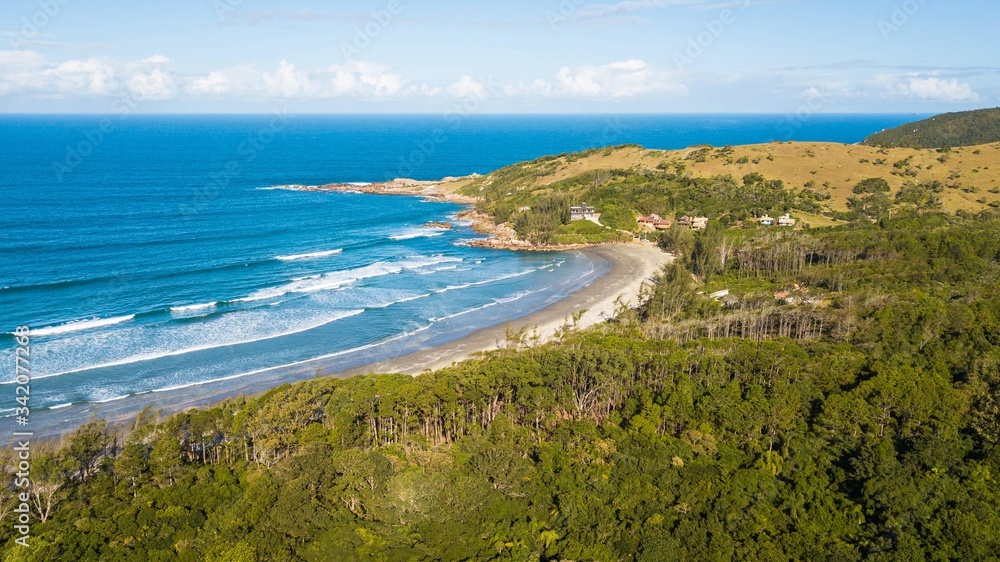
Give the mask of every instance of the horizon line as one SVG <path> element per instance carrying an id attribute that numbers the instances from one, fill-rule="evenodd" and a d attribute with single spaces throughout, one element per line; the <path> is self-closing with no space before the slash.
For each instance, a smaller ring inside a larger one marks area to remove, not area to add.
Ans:
<path id="1" fill-rule="evenodd" d="M 669 116 L 780 116 L 794 115 L 796 112 L 742 111 L 712 112 L 637 112 L 488 112 L 464 114 L 465 118 L 491 116 Z M 214 112 L 186 111 L 182 112 L 158 111 L 129 112 L 127 116 L 268 116 L 276 114 L 303 116 L 334 116 L 338 117 L 363 116 L 438 116 L 455 114 L 455 112 L 299 112 L 277 110 L 264 112 Z M 950 113 L 960 113 L 977 110 L 963 110 L 959 111 L 936 111 L 922 112 L 900 111 L 891 112 L 879 111 L 815 112 L 811 116 L 856 116 L 879 115 L 940 115 Z M 104 117 L 108 116 L 123 117 L 121 112 L 0 112 L 0 116 L 85 116 Z"/>

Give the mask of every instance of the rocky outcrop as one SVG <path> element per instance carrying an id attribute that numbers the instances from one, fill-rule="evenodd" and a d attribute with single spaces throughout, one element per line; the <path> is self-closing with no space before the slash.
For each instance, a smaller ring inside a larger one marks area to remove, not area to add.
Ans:
<path id="1" fill-rule="evenodd" d="M 474 205 L 478 199 L 457 193 L 454 188 L 447 186 L 451 182 L 467 178 L 447 178 L 441 181 L 421 181 L 409 179 L 395 179 L 388 182 L 365 184 L 328 184 L 320 186 L 287 186 L 287 188 L 308 191 L 329 191 L 372 194 L 413 196 L 467 205 Z M 489 236 L 489 238 L 476 240 L 469 243 L 470 246 L 502 250 L 527 251 L 562 251 L 587 247 L 591 245 L 561 245 L 539 244 L 520 239 L 514 229 L 504 224 L 498 224 L 492 216 L 472 209 L 468 209 L 457 214 L 457 218 L 470 222 L 475 232 Z M 450 229 L 454 225 L 450 223 L 433 221 L 423 225 L 432 228 Z"/>

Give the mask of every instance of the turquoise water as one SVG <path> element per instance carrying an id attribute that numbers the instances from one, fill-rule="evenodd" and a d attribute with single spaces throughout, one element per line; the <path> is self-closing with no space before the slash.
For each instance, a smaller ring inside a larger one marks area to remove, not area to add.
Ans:
<path id="1" fill-rule="evenodd" d="M 109 116 L 0 116 L 0 183 L 7 209 L 0 221 L 0 364 L 13 365 L 14 329 L 24 324 L 32 327 L 32 400 L 35 411 L 92 403 L 111 403 L 131 396 L 188 388 L 211 381 L 251 379 L 264 370 L 320 357 L 346 368 L 459 337 L 474 330 L 523 316 L 581 287 L 601 271 L 580 253 L 524 254 L 474 249 L 466 244 L 477 236 L 464 223 L 447 232 L 420 226 L 431 220 L 452 220 L 461 207 L 413 198 L 273 189 L 281 185 L 379 181 L 396 177 L 431 179 L 489 170 L 536 156 L 628 142 L 655 148 L 677 148 L 699 143 L 736 144 L 786 138 L 855 142 L 878 130 L 912 120 L 913 116 L 818 116 L 798 122 L 781 116 L 674 116 L 446 117 L 194 116 Z M 0 380 L 13 380 L 12 367 Z"/>

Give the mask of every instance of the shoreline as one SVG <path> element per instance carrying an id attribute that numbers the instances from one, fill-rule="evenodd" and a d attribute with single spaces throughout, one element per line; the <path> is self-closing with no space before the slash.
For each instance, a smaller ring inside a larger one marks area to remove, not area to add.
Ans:
<path id="1" fill-rule="evenodd" d="M 673 258 L 650 244 L 607 244 L 579 250 L 605 270 L 581 288 L 542 308 L 519 318 L 485 327 L 451 341 L 433 345 L 392 358 L 379 360 L 344 369 L 327 370 L 324 361 L 338 354 L 236 375 L 215 381 L 170 391 L 141 393 L 112 403 L 88 403 L 48 412 L 44 420 L 36 418 L 33 424 L 36 438 L 56 438 L 71 432 L 91 418 L 103 418 L 112 426 L 126 424 L 145 407 L 152 406 L 167 415 L 198 408 L 210 408 L 225 400 L 242 396 L 256 396 L 276 387 L 322 376 L 344 378 L 363 374 L 398 373 L 414 375 L 443 368 L 470 358 L 479 353 L 498 349 L 510 326 L 516 330 L 525 327 L 530 336 L 537 326 L 538 344 L 549 342 L 573 314 L 583 312 L 573 330 L 580 330 L 614 317 L 615 301 L 620 297 L 627 306 L 637 305 L 641 287 Z"/>
<path id="2" fill-rule="evenodd" d="M 504 339 L 508 326 L 515 329 L 526 328 L 528 335 L 537 330 L 539 345 L 551 342 L 573 314 L 582 314 L 571 331 L 579 331 L 615 317 L 616 302 L 621 295 L 623 305 L 630 308 L 637 306 L 642 287 L 654 277 L 662 267 L 672 262 L 673 257 L 653 246 L 645 244 L 596 245 L 583 250 L 588 256 L 606 260 L 611 266 L 607 272 L 577 291 L 537 311 L 512 321 L 480 329 L 458 340 L 395 358 L 376 362 L 344 372 L 351 375 L 383 373 L 397 373 L 415 375 L 448 367 L 455 363 L 467 360 L 480 353 L 498 349 L 498 343 Z"/>
<path id="3" fill-rule="evenodd" d="M 481 177 L 477 173 L 469 176 L 459 177 L 448 177 L 438 181 L 424 181 L 408 179 L 395 179 L 390 181 L 364 184 L 334 183 L 314 186 L 291 185 L 282 187 L 290 190 L 315 192 L 326 191 L 330 192 L 419 197 L 426 199 L 463 205 L 469 207 L 455 215 L 460 220 L 470 221 L 473 231 L 479 234 L 489 235 L 489 238 L 470 242 L 469 246 L 489 249 L 537 252 L 558 252 L 597 247 L 601 244 L 538 244 L 520 239 L 514 229 L 504 224 L 497 223 L 493 217 L 475 209 L 474 205 L 478 202 L 477 198 L 459 194 L 456 186 L 446 187 L 450 184 L 456 184 Z"/>

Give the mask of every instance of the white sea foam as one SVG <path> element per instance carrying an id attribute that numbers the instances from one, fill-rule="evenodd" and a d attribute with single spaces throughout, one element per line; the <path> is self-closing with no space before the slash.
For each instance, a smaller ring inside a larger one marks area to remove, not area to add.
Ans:
<path id="1" fill-rule="evenodd" d="M 375 305 L 368 306 L 367 309 L 376 309 L 387 308 L 394 305 L 413 301 L 429 297 L 433 294 L 431 293 L 424 294 L 408 297 Z"/>
<path id="2" fill-rule="evenodd" d="M 423 228 L 407 229 L 398 234 L 389 236 L 390 240 L 400 241 L 424 237 L 435 237 L 443 235 L 445 233 L 442 229 Z"/>
<path id="3" fill-rule="evenodd" d="M 73 403 L 63 403 L 65 404 L 60 404 L 51 406 L 47 409 L 53 410 L 56 410 L 65 408 L 73 405 L 71 404 Z"/>
<path id="4" fill-rule="evenodd" d="M 433 323 L 436 323 L 441 321 L 450 319 L 489 308 L 499 305 L 516 301 L 524 297 L 539 291 L 523 291 L 509 297 L 496 299 L 491 302 L 480 306 L 465 310 L 446 316 L 428 319 Z"/>
<path id="5" fill-rule="evenodd" d="M 429 318 L 432 323 L 437 323 L 442 321 L 447 320 L 492 307 L 497 305 L 499 303 L 493 302 L 490 303 L 455 313 L 446 316 Z"/>
<path id="6" fill-rule="evenodd" d="M 171 307 L 171 312 L 181 314 L 206 310 L 215 309 L 218 303 L 212 302 L 208 303 Z"/>
<path id="7" fill-rule="evenodd" d="M 433 291 L 438 294 L 456 290 L 460 290 L 476 286 L 488 284 L 526 275 L 537 271 L 537 269 L 530 269 L 528 270 L 491 279 L 450 286 Z"/>
<path id="8" fill-rule="evenodd" d="M 300 333 L 327 325 L 337 321 L 362 314 L 365 309 L 358 309 L 347 311 L 341 311 L 329 316 L 322 317 L 318 321 L 310 323 L 277 333 L 272 333 L 250 338 L 238 338 L 204 345 L 185 347 L 181 349 L 166 350 L 133 355 L 121 359 L 53 373 L 33 376 L 35 380 L 50 378 L 91 370 L 133 364 L 158 359 L 183 355 L 190 353 L 231 346 L 258 342 Z M 5 381 L 0 384 L 13 384 L 13 381 Z"/>
<path id="9" fill-rule="evenodd" d="M 59 335 L 74 332 L 99 328 L 127 322 L 134 319 L 135 315 L 124 316 L 109 318 L 97 318 L 86 320 L 75 321 L 56 326 L 47 327 L 35 330 L 31 330 L 31 335 L 36 336 L 42 336 Z"/>
<path id="10" fill-rule="evenodd" d="M 281 185 L 255 188 L 255 190 L 261 191 L 280 190 L 294 190 L 313 189 L 319 186 L 291 184 L 293 185 Z"/>
<path id="11" fill-rule="evenodd" d="M 314 362 L 341 356 L 378 347 L 411 336 L 429 329 L 431 324 L 423 327 L 377 342 L 321 356 L 272 367 L 268 367 L 234 375 L 157 389 L 151 391 L 158 393 L 180 390 L 209 384 L 234 380 L 279 369 L 289 368 Z"/>
<path id="12" fill-rule="evenodd" d="M 396 262 L 379 262 L 359 268 L 328 273 L 317 277 L 301 278 L 280 286 L 260 290 L 238 301 L 243 302 L 250 302 L 280 297 L 287 294 L 295 294 L 308 293 L 338 289 L 347 285 L 366 279 L 397 274 L 405 270 L 418 269 L 442 263 L 453 261 L 461 262 L 463 258 L 452 258 L 441 256 L 428 257 L 419 256 Z"/>
<path id="13" fill-rule="evenodd" d="M 292 255 L 277 256 L 275 259 L 282 261 L 290 261 L 307 260 L 323 258 L 342 253 L 344 249 L 336 249 L 334 250 L 322 251 Z"/>

